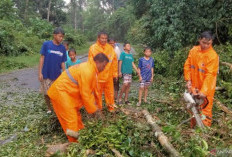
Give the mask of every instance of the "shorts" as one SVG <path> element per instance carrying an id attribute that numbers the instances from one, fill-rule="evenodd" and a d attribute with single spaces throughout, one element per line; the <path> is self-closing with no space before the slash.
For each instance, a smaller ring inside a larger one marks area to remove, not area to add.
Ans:
<path id="1" fill-rule="evenodd" d="M 41 88 L 40 86 L 41 92 L 42 94 L 47 95 L 47 92 L 50 87 L 54 81 L 49 79 L 43 79 L 41 82 Z"/>
<path id="2" fill-rule="evenodd" d="M 140 83 L 140 87 L 142 88 L 147 87 L 149 87 L 151 83 L 150 81 L 142 80 Z"/>
<path id="3" fill-rule="evenodd" d="M 131 83 L 132 81 L 132 74 L 123 74 L 123 81 L 124 85 L 126 83 Z"/>
<path id="4" fill-rule="evenodd" d="M 117 79 L 113 79 L 114 87 L 114 91 L 119 91 L 119 79 L 115 80 Z"/>

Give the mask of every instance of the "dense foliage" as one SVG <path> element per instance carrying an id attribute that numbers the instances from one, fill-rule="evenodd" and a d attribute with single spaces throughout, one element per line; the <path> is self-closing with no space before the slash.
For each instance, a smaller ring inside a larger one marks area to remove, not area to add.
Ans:
<path id="1" fill-rule="evenodd" d="M 14 55 L 27 54 L 38 53 L 40 49 L 41 45 L 44 40 L 48 40 L 52 39 L 51 37 L 53 30 L 56 25 L 52 25 L 51 23 L 46 20 L 42 19 L 38 16 L 31 17 L 27 17 L 26 21 L 21 19 L 21 13 L 20 15 L 21 10 L 15 7 L 14 5 L 18 6 L 20 2 L 14 3 L 10 0 L 4 0 L 0 2 L 0 55 Z M 71 28 L 65 28 L 66 35 L 66 40 L 70 41 L 71 45 L 75 48 L 82 45 L 86 43 L 86 38 L 78 32 Z"/>
<path id="2" fill-rule="evenodd" d="M 231 1 L 220 1 L 214 0 L 200 1 L 192 0 L 188 1 L 162 0 L 132 0 L 132 4 L 134 7 L 134 11 L 137 18 L 140 22 L 141 26 L 134 35 L 141 35 L 140 30 L 145 28 L 144 38 L 141 38 L 141 42 L 143 42 L 155 48 L 164 48 L 174 52 L 173 50 L 176 50 L 190 44 L 195 44 L 200 33 L 205 30 L 210 30 L 216 33 L 216 43 L 224 43 L 231 40 L 230 34 L 231 26 L 231 15 L 232 5 Z"/>

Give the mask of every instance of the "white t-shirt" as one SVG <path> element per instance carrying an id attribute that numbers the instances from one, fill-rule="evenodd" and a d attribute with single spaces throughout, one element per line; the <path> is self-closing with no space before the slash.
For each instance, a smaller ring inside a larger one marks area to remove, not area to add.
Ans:
<path id="1" fill-rule="evenodd" d="M 120 48 L 119 48 L 116 44 L 114 49 L 117 56 L 118 61 L 119 60 L 121 52 Z"/>

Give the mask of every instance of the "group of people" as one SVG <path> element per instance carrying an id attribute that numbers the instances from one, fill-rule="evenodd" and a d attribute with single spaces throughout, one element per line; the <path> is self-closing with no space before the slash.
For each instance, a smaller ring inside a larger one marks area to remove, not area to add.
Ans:
<path id="1" fill-rule="evenodd" d="M 114 39 L 108 39 L 107 33 L 101 31 L 98 35 L 97 40 L 89 49 L 88 60 L 82 63 L 76 57 L 76 53 L 75 49 L 70 48 L 67 41 L 62 42 L 65 34 L 62 28 L 56 28 L 53 33 L 53 40 L 44 42 L 40 52 L 41 55 L 39 65 L 39 80 L 41 83 L 41 88 L 44 95 L 46 104 L 48 105 L 48 114 L 53 109 L 57 116 L 65 134 L 70 142 L 76 142 L 78 137 L 78 131 L 84 128 L 81 117 L 80 110 L 83 106 L 88 113 L 101 112 L 103 107 L 102 98 L 103 92 L 108 110 L 114 113 L 117 101 L 118 105 L 130 103 L 128 97 L 132 80 L 132 70 L 135 69 L 139 78 L 139 98 L 137 106 L 141 105 L 143 92 L 144 94 L 144 102 L 147 102 L 148 87 L 153 80 L 154 74 L 154 61 L 151 56 L 152 50 L 148 47 L 144 49 L 144 57 L 139 59 L 138 68 L 134 62 L 133 54 L 131 52 L 131 46 L 128 42 L 124 44 L 124 51 L 121 51 Z M 188 89 L 197 96 L 206 99 L 208 104 L 206 108 L 202 109 L 204 115 L 206 115 L 204 124 L 210 126 L 212 118 L 212 110 L 213 96 L 216 83 L 216 78 L 218 67 L 218 58 L 216 53 L 212 47 L 213 35 L 207 32 L 200 37 L 199 41 L 200 45 L 193 48 L 190 53 L 184 67 L 185 77 Z M 123 84 L 119 92 L 119 78 L 122 78 Z M 125 94 L 123 104 L 123 94 Z M 191 124 L 194 125 L 194 120 Z"/>

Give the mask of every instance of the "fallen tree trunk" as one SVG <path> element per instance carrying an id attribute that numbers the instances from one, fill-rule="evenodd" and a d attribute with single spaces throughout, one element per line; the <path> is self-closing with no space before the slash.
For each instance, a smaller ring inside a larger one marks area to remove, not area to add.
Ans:
<path id="1" fill-rule="evenodd" d="M 111 150 L 115 155 L 117 157 L 123 157 L 118 150 L 115 149 L 111 149 Z"/>
<path id="2" fill-rule="evenodd" d="M 224 62 L 220 62 L 221 64 L 229 67 L 232 72 L 232 64 L 230 63 Z"/>
<path id="3" fill-rule="evenodd" d="M 172 106 L 174 105 L 170 102 L 164 100 L 152 99 L 156 102 L 167 104 L 171 106 Z"/>
<path id="4" fill-rule="evenodd" d="M 222 87 L 216 87 L 215 90 L 217 91 L 224 90 L 224 88 Z"/>
<path id="5" fill-rule="evenodd" d="M 225 105 L 223 105 L 220 101 L 216 100 L 215 102 L 216 102 L 217 107 L 226 113 L 232 116 L 232 111 L 228 109 Z"/>
<path id="6" fill-rule="evenodd" d="M 170 142 L 169 142 L 167 137 L 165 136 L 160 127 L 156 124 L 154 120 L 150 114 L 147 110 L 143 110 L 142 112 L 145 117 L 147 121 L 152 127 L 152 129 L 155 133 L 155 135 L 158 139 L 160 143 L 164 148 L 170 155 L 171 156 L 177 157 L 180 156 L 179 152 L 177 152 Z"/>

